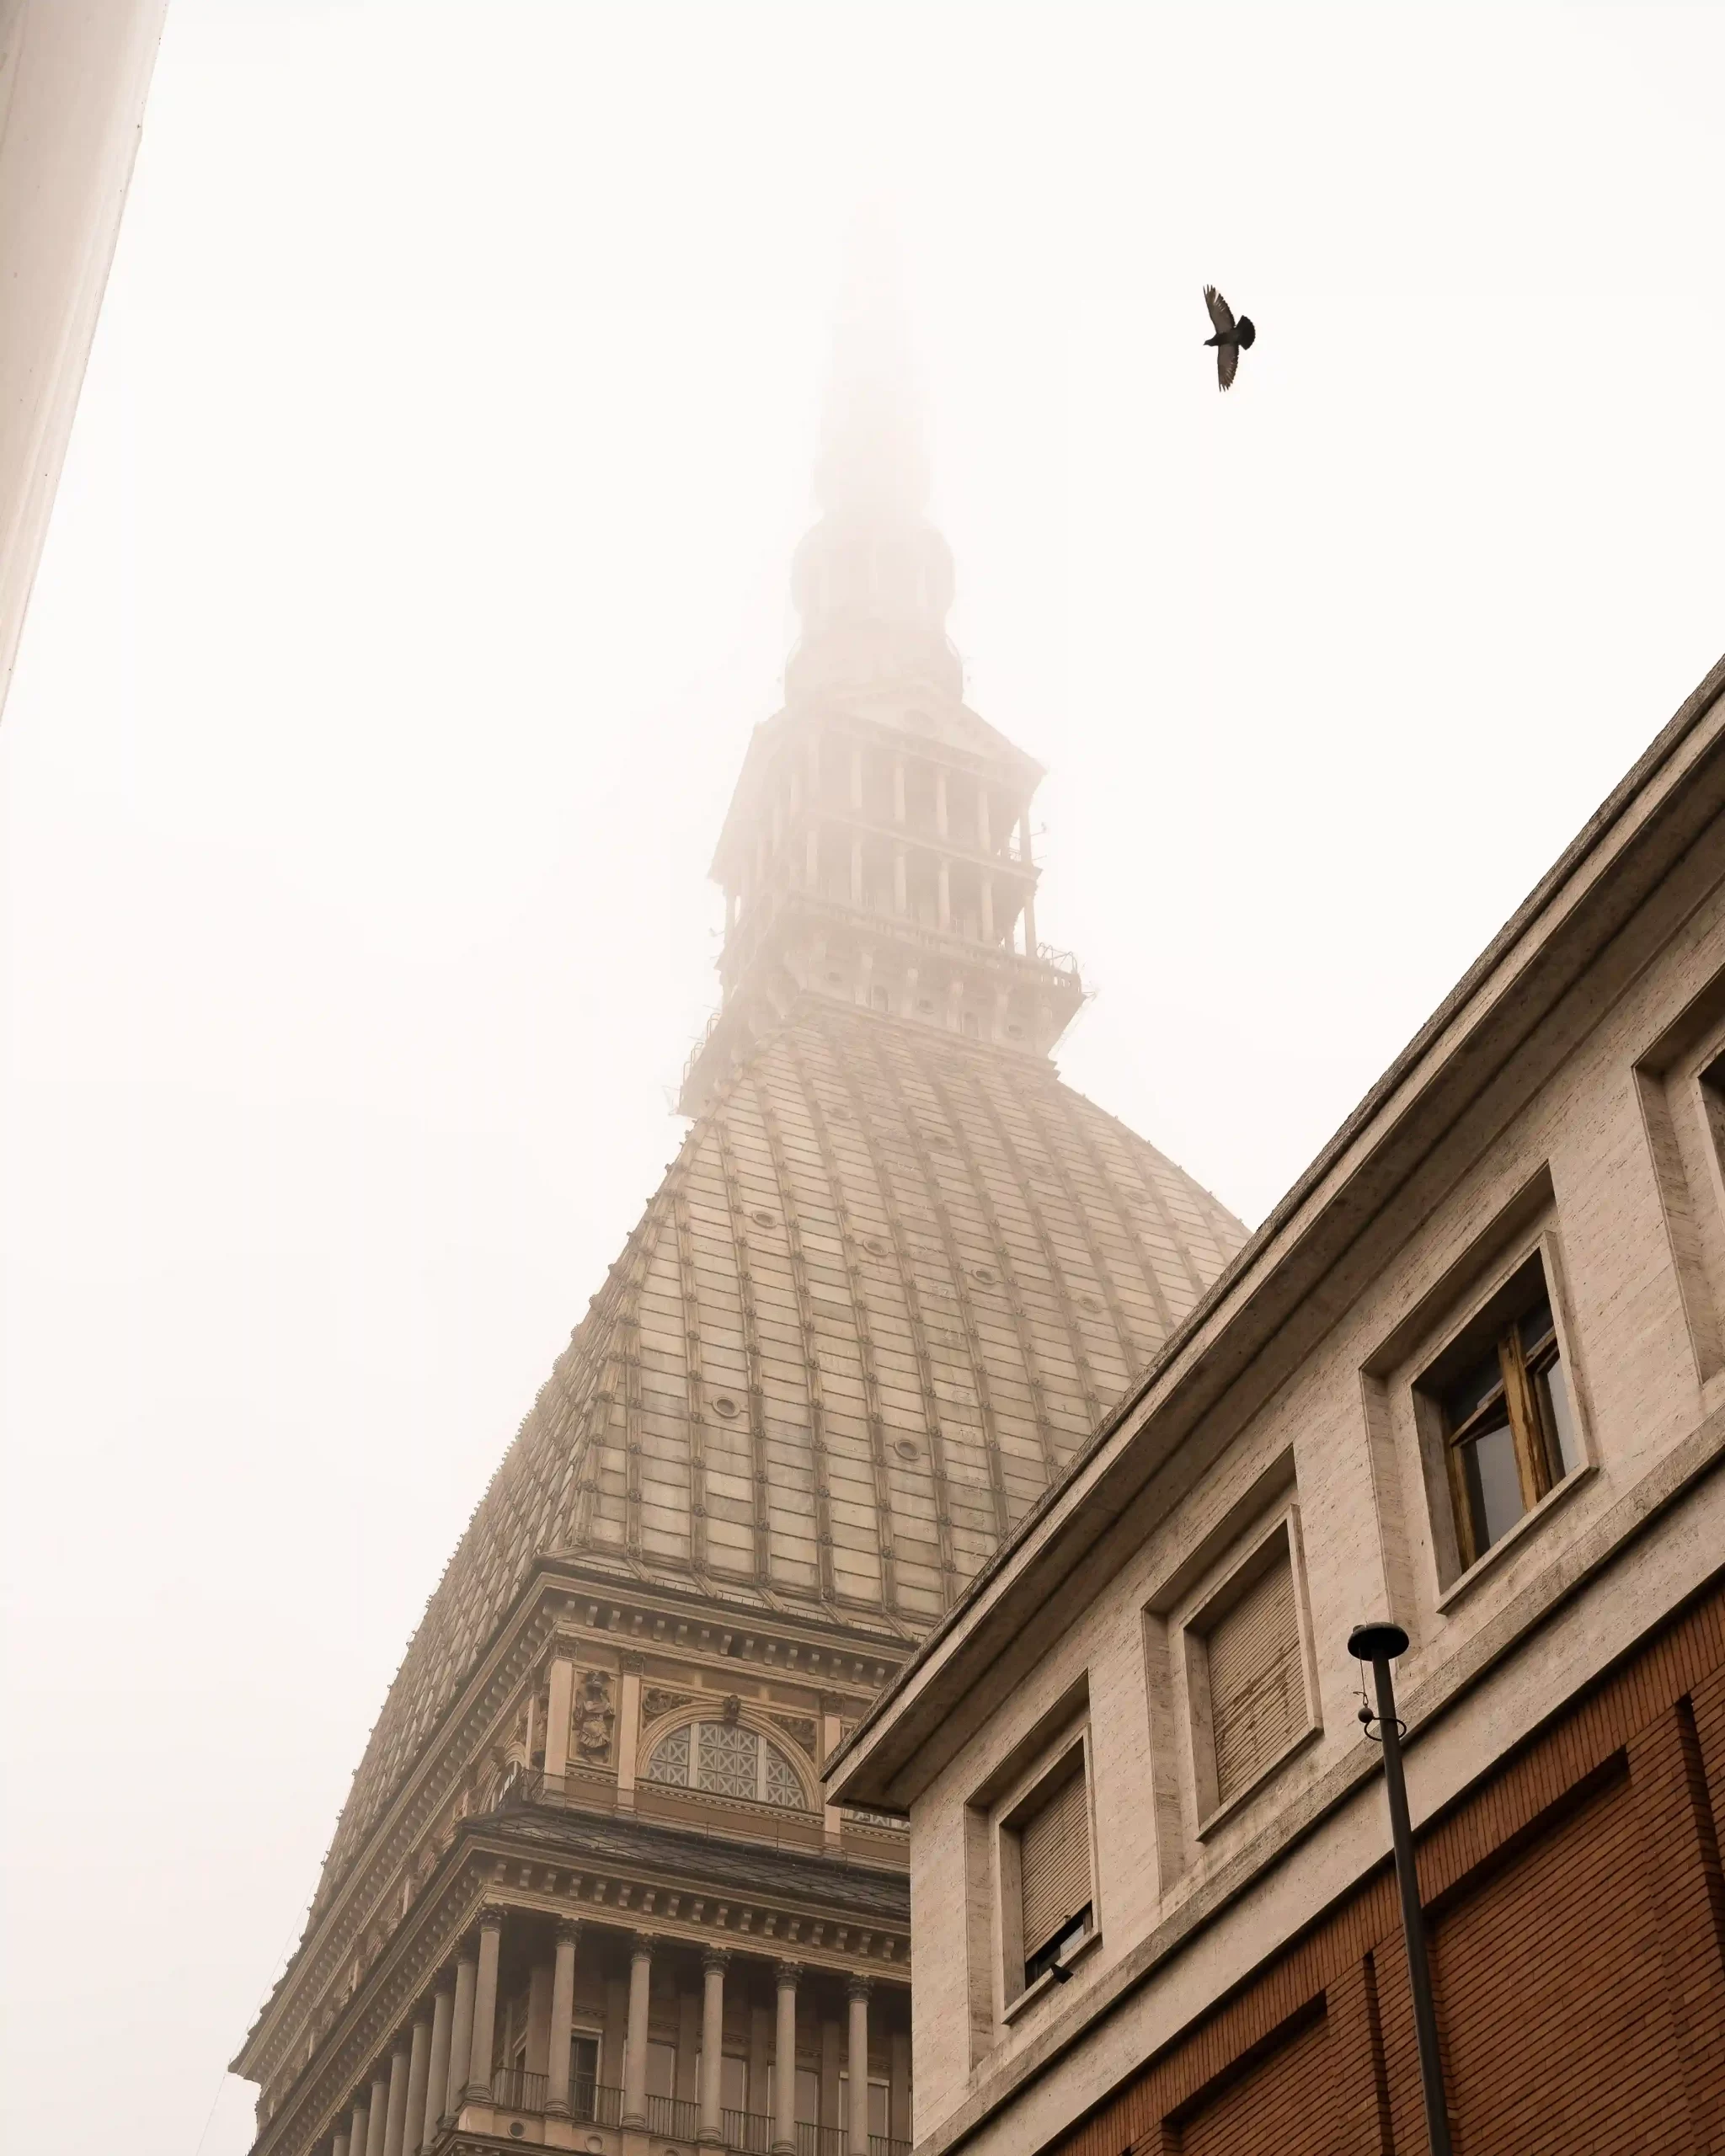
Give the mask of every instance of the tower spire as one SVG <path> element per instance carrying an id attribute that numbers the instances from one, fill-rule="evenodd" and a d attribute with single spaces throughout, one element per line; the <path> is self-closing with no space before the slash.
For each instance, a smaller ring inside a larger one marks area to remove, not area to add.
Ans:
<path id="1" fill-rule="evenodd" d="M 722 1004 L 686 1070 L 681 1107 L 701 1113 L 753 1044 L 810 998 L 861 1007 L 889 1021 L 941 1028 L 1008 1056 L 1046 1056 L 1083 999 L 1076 965 L 1037 942 L 1028 810 L 1042 769 L 964 704 L 962 664 L 945 631 L 954 587 L 951 550 L 926 515 L 929 475 L 899 280 L 889 237 L 877 228 L 858 237 L 840 312 L 814 488 L 821 515 L 797 548 L 792 574 L 802 633 L 787 665 L 785 707 L 755 732 L 711 870 L 727 894 Z"/>
<path id="2" fill-rule="evenodd" d="M 947 543 L 927 517 L 929 468 L 897 247 L 892 233 L 878 217 L 859 227 L 853 237 L 834 339 L 814 491 L 824 515 L 802 541 L 793 566 L 793 590 L 803 632 L 787 668 L 788 691 L 815 693 L 895 682 L 908 688 L 920 682 L 953 700 L 963 695 L 962 664 L 944 630 L 953 594 L 953 562 Z"/>

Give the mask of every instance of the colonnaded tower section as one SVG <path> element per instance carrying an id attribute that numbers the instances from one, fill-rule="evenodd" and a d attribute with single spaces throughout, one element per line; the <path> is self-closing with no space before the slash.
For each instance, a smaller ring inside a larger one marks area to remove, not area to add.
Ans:
<path id="1" fill-rule="evenodd" d="M 969 707 L 945 623 L 953 587 L 949 550 L 925 517 L 926 469 L 890 317 L 842 325 L 817 483 L 821 513 L 794 563 L 800 632 L 781 710 L 756 729 L 713 865 L 727 904 L 721 1006 L 684 1075 L 684 1143 L 500 1465 L 413 1639 L 359 1767 L 300 1945 L 234 2064 L 261 2085 L 256 2156 L 403 2156 L 542 2144 L 609 2156 L 685 2156 L 699 2143 L 757 2156 L 900 2156 L 911 2137 L 908 1899 L 901 1831 L 893 1822 L 822 1803 L 823 1760 L 1189 1310 L 1245 1239 L 1242 1224 L 1162 1155 L 1060 1082 L 1049 1058 L 1083 994 L 1072 958 L 1037 942 L 1029 808 L 1040 770 Z"/>

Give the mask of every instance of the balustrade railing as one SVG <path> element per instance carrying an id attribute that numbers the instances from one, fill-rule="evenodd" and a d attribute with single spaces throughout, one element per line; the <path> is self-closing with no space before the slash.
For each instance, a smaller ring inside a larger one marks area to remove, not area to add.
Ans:
<path id="1" fill-rule="evenodd" d="M 622 2123 L 622 2089 L 599 2084 L 593 2077 L 577 2075 L 572 2079 L 570 2095 L 571 2116 L 575 2122 L 613 2127 Z"/>
<path id="2" fill-rule="evenodd" d="M 727 2109 L 721 2113 L 721 2128 L 726 2148 L 742 2156 L 770 2156 L 773 2140 L 773 2121 L 770 2116 Z"/>
<path id="3" fill-rule="evenodd" d="M 492 2103 L 495 2109 L 543 2116 L 548 2093 L 548 2076 L 512 2066 L 496 2069 L 492 2076 Z M 570 2114 L 573 2122 L 615 2127 L 622 2125 L 623 2091 L 578 2073 L 570 2084 Z M 735 2156 L 772 2156 L 775 2123 L 770 2116 L 725 2108 L 720 2115 L 724 2147 Z M 646 2100 L 649 2133 L 670 2142 L 692 2143 L 698 2137 L 699 2108 L 697 2103 L 665 2096 L 649 2095 Z M 852 2156 L 847 2128 L 799 2122 L 796 2128 L 798 2156 Z M 868 2156 L 910 2156 L 911 2142 L 871 2134 Z"/>
<path id="4" fill-rule="evenodd" d="M 495 2108 L 537 2114 L 544 2113 L 548 2088 L 548 2077 L 543 2073 L 532 2073 L 520 2066 L 509 2066 L 495 2069 L 491 2079 L 492 2102 Z"/>
<path id="5" fill-rule="evenodd" d="M 670 2097 L 649 2095 L 647 2100 L 648 2126 L 650 2134 L 674 2140 L 693 2141 L 698 2132 L 699 2115 L 697 2104 Z"/>

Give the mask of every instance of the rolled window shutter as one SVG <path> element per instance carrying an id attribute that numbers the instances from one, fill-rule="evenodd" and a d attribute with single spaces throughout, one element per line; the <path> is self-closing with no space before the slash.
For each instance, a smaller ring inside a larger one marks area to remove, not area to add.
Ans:
<path id="1" fill-rule="evenodd" d="M 1087 1823 L 1084 1777 L 1081 1773 L 1071 1777 L 1020 1829 L 1023 1952 L 1028 1960 L 1091 1902 Z"/>
<path id="2" fill-rule="evenodd" d="M 1307 1707 L 1291 1565 L 1285 1546 L 1279 1558 L 1217 1622 L 1208 1636 L 1211 1720 L 1219 1802 L 1247 1785 L 1291 1743 L 1306 1726 Z"/>

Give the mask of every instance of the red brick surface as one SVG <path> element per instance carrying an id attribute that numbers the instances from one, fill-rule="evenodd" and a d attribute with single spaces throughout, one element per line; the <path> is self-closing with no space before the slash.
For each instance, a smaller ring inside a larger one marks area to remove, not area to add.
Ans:
<path id="1" fill-rule="evenodd" d="M 1725 1882 L 1719 1853 L 1725 1801 L 1725 1585 L 1716 1588 L 1480 1784 L 1420 1838 L 1420 1865 L 1456 2156 L 1535 2156 L 1535 2152 L 1709 2152 L 1725 2156 Z M 1303 2156 L 1307 2150 L 1356 2156 L 1422 2156 L 1426 2146 L 1410 1998 L 1392 1882 L 1386 1867 L 1211 2014 L 1146 2066 L 1054 2147 L 1060 2156 Z"/>

